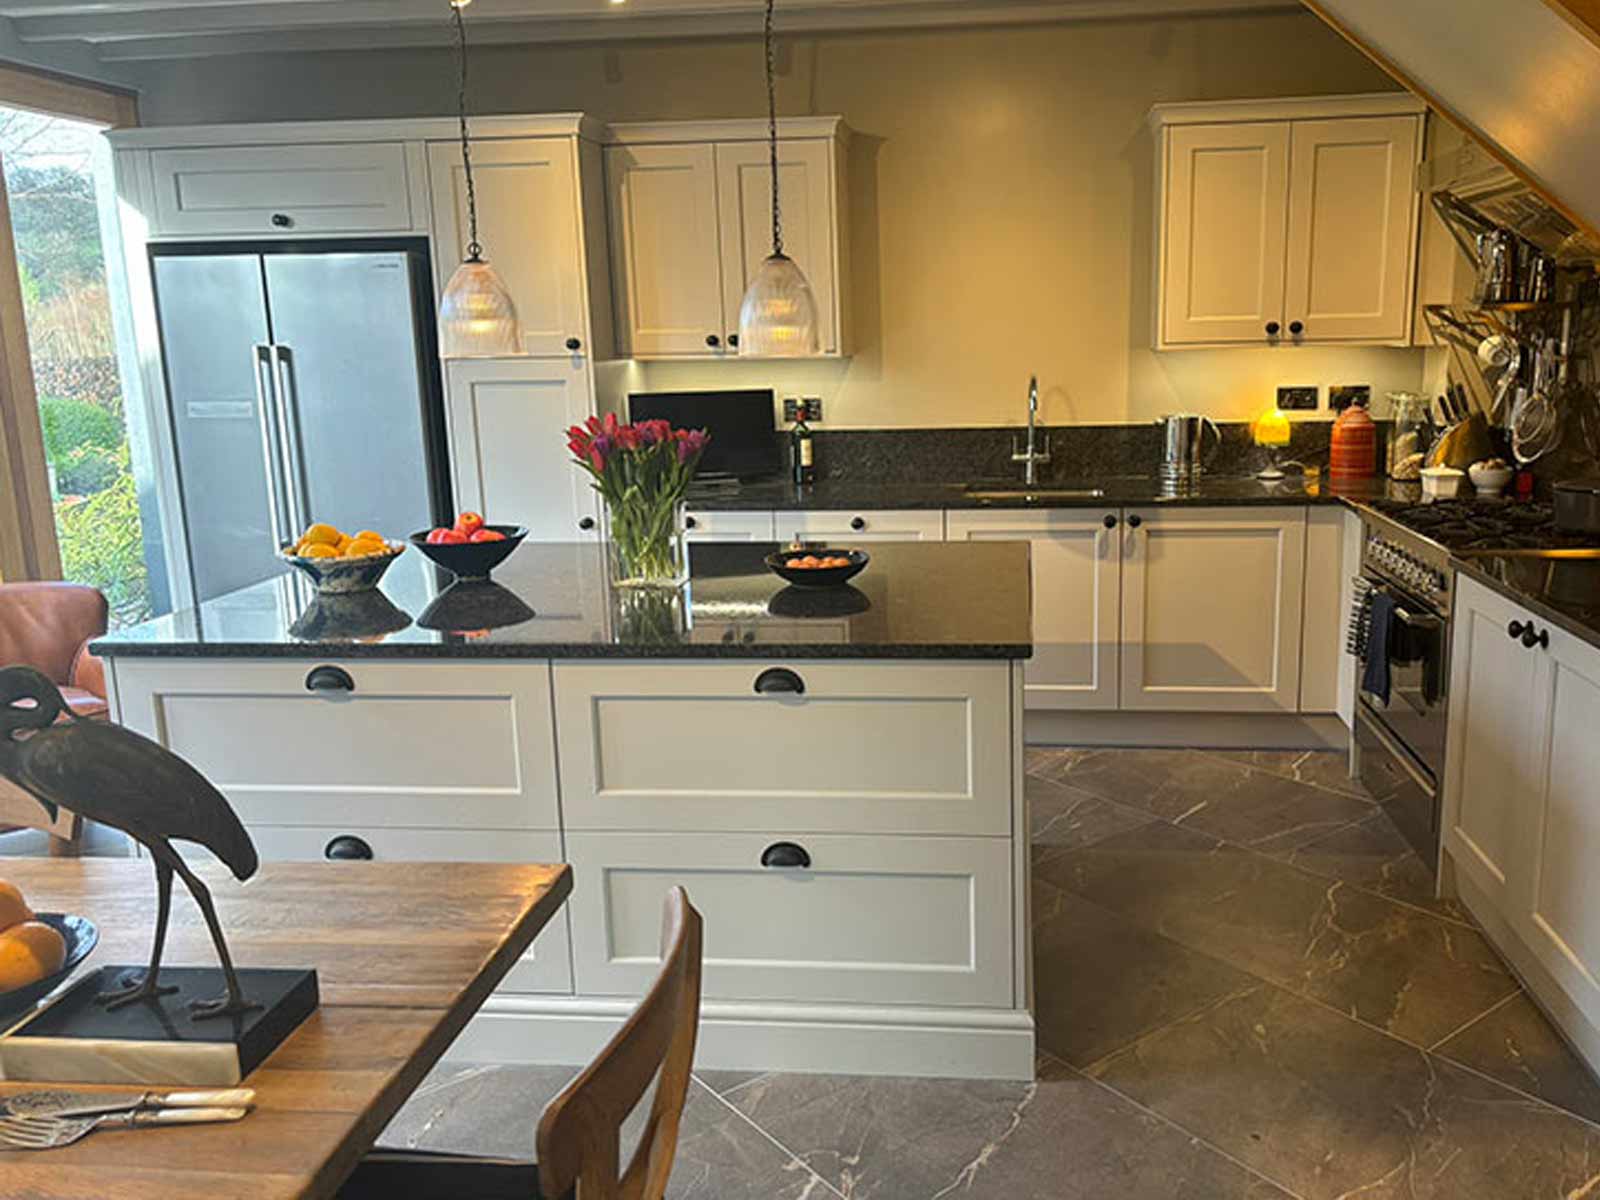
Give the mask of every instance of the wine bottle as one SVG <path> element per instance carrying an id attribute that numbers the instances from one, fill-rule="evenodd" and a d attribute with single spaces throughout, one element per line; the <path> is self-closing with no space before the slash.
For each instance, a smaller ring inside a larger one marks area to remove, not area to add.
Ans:
<path id="1" fill-rule="evenodd" d="M 805 400 L 797 401 L 795 412 L 795 420 L 790 432 L 791 468 L 793 483 L 797 486 L 806 486 L 814 483 L 816 474 L 813 435 L 806 421 L 807 407 Z"/>

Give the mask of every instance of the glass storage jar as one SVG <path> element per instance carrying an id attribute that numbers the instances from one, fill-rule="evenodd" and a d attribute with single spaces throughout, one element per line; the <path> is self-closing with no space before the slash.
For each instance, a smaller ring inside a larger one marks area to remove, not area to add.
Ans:
<path id="1" fill-rule="evenodd" d="M 1387 474 L 1391 479 L 1407 481 L 1418 480 L 1434 435 L 1428 401 L 1421 394 L 1406 392 L 1390 392 L 1386 397 L 1390 404 L 1392 421 L 1387 444 Z"/>

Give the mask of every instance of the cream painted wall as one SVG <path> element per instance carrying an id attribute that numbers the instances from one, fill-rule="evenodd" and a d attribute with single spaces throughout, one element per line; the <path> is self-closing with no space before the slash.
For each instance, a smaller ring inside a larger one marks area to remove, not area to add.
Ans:
<path id="1" fill-rule="evenodd" d="M 841 113 L 857 132 L 850 163 L 857 354 L 844 363 L 652 365 L 604 374 L 651 388 L 772 385 L 782 393 L 822 395 L 829 427 L 1016 424 L 1022 420 L 1027 377 L 1038 372 L 1047 422 L 1143 420 L 1179 408 L 1244 419 L 1269 404 L 1277 384 L 1371 383 L 1377 393 L 1421 384 L 1422 351 L 1294 349 L 1150 352 L 1153 144 L 1144 117 L 1156 101 L 1370 91 L 1392 87 L 1387 78 L 1309 13 L 1277 13 L 955 31 L 866 34 L 800 40 L 788 45 L 779 99 L 783 114 Z M 761 115 L 760 48 L 747 38 L 697 42 L 534 49 L 484 46 L 473 62 L 476 111 L 583 110 L 611 120 Z M 450 62 L 445 53 L 404 51 L 176 61 L 142 68 L 146 123 L 425 114 L 451 110 Z"/>

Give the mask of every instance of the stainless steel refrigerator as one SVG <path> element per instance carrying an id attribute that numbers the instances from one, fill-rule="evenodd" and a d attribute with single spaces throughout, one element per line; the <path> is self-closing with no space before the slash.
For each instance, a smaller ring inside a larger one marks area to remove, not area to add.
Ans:
<path id="1" fill-rule="evenodd" d="M 328 521 L 350 532 L 369 528 L 395 538 L 437 523 L 448 493 L 442 408 L 425 248 L 228 251 L 203 247 L 163 247 L 152 250 L 158 317 L 195 599 L 209 599 L 284 571 L 276 551 L 313 521 Z"/>

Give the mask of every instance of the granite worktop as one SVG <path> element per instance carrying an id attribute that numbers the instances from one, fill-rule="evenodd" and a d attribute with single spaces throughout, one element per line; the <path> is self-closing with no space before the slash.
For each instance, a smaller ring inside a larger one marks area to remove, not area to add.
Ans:
<path id="1" fill-rule="evenodd" d="M 1452 560 L 1458 572 L 1472 578 L 1600 650 L 1600 558 L 1545 559 L 1513 555 L 1477 555 Z"/>
<path id="2" fill-rule="evenodd" d="M 1021 659 L 1032 654 L 1029 548 L 1024 543 L 887 543 L 870 547 L 871 563 L 847 586 L 826 590 L 786 586 L 762 561 L 773 545 L 709 544 L 691 546 L 691 580 L 681 593 L 633 592 L 609 586 L 601 547 L 593 543 L 522 544 L 495 572 L 493 583 L 456 583 L 413 549 L 407 549 L 374 591 L 347 596 L 317 596 L 299 573 L 287 573 L 190 608 L 109 634 L 92 644 L 94 654 L 117 656 L 327 658 L 372 657 L 471 658 L 767 658 Z"/>
<path id="3" fill-rule="evenodd" d="M 1388 495 L 1394 486 L 1416 489 L 1416 485 L 1393 485 L 1383 478 L 1333 484 L 1325 477 L 1293 473 L 1278 481 L 1265 481 L 1252 476 L 1205 475 L 1192 484 L 1174 488 L 1152 475 L 1099 476 L 1092 479 L 1053 481 L 1029 493 L 1015 478 L 971 483 L 910 482 L 873 482 L 851 479 L 827 479 L 803 488 L 786 481 L 744 483 L 738 487 L 698 491 L 688 500 L 691 511 L 749 511 L 1035 508 L 1041 509 L 1134 506 L 1229 506 L 1326 504 Z M 1012 493 L 1002 497 L 973 494 L 998 490 Z"/>

